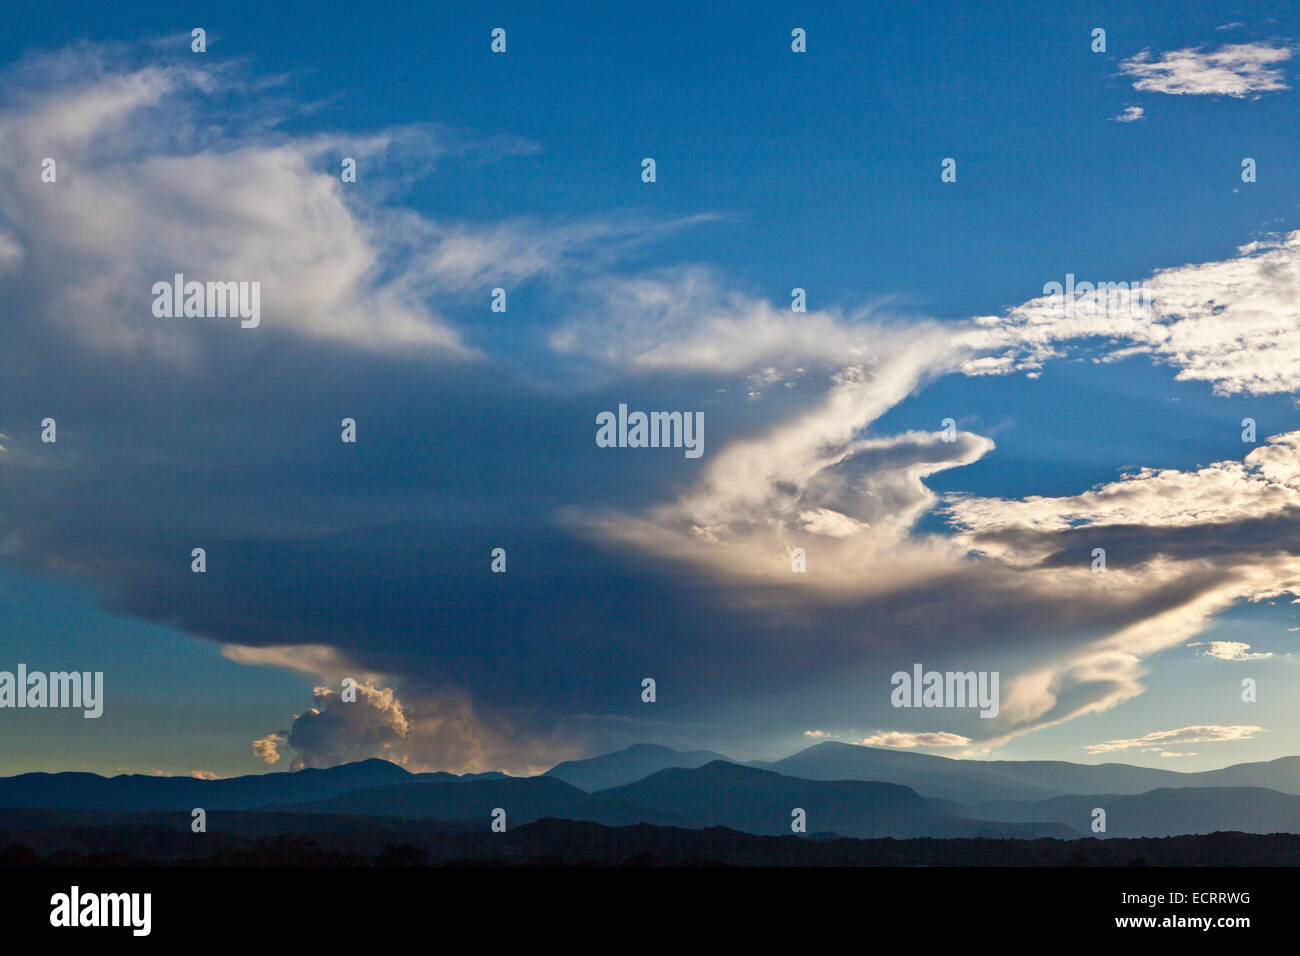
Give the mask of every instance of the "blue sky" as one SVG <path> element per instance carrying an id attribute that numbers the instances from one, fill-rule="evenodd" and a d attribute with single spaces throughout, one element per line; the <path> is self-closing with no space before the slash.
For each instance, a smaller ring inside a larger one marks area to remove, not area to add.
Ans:
<path id="1" fill-rule="evenodd" d="M 973 757 L 1116 760 L 1192 770 L 1295 753 L 1294 659 L 1300 372 L 1296 14 L 1284 4 L 1061 8 L 888 5 L 835 11 L 777 4 L 645 7 L 619 3 L 592 8 L 283 5 L 76 5 L 18 16 L 0 43 L 6 93 L 0 111 L 0 328 L 0 666 L 105 671 L 105 717 L 8 710 L 0 772 L 65 769 L 229 774 L 382 755 L 421 769 L 524 771 L 643 740 L 770 758 L 827 737 Z M 889 675 L 913 664 L 1002 674 L 1002 715 L 892 709 Z M 262 325 L 152 316 L 149 288 L 173 275 L 262 283 Z M 595 414 L 619 406 L 704 412 L 705 454 L 595 446 Z M 1070 274 L 1080 281 L 1149 281 L 1155 311 L 1137 318 L 1092 301 L 1061 317 L 1043 287 Z M 342 676 L 362 682 L 358 705 L 339 703 Z M 357 444 L 339 442 L 341 417 L 358 420 Z M 491 548 L 507 548 L 508 572 L 490 573 Z M 208 549 L 209 571 L 190 573 L 194 546 Z M 1106 574 L 1090 571 L 1092 547 L 1108 549 Z M 660 699 L 641 702 L 642 677 L 656 677 Z M 791 572 L 791 547 L 807 550 L 808 572 Z M 44 417 L 58 420 L 58 442 L 40 442 Z M 488 49 L 494 27 L 508 31 L 504 55 Z M 207 52 L 190 51 L 191 28 L 206 29 Z M 495 287 L 508 290 L 507 313 L 488 308 Z M 43 158 L 58 160 L 57 182 L 40 181 Z M 806 289 L 808 312 L 790 310 L 792 288 Z M 791 52 L 793 28 L 807 30 L 807 53 Z M 943 158 L 957 160 L 957 182 L 940 181 Z M 1258 681 L 1258 701 L 1240 701 L 1245 677 Z M 347 156 L 357 158 L 357 182 L 339 180 Z"/>

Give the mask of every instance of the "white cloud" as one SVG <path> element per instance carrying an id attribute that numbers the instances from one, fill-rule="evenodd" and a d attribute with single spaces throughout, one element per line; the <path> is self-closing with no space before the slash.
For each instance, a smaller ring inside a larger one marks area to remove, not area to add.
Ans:
<path id="1" fill-rule="evenodd" d="M 420 243 L 429 250 L 422 260 L 440 288 L 480 291 L 504 283 L 519 283 L 538 277 L 554 276 L 566 269 L 589 269 L 651 240 L 715 218 L 708 214 L 658 222 L 639 220 L 587 220 L 573 223 L 545 224 L 528 219 L 515 219 L 484 225 L 423 223 Z"/>
<path id="2" fill-rule="evenodd" d="M 280 130 L 272 107 L 231 105 L 245 85 L 230 68 L 201 69 L 186 62 L 130 70 L 92 50 L 77 56 L 38 57 L 21 73 L 22 90 L 0 114 L 0 145 L 13 164 L 38 169 L 44 156 L 57 159 L 58 181 L 35 189 L 11 176 L 0 183 L 0 278 L 10 299 L 31 298 L 33 317 L 81 347 L 192 365 L 205 354 L 248 342 L 285 336 L 368 352 L 452 359 L 482 357 L 431 303 L 560 273 L 570 266 L 590 274 L 638 245 L 715 217 L 705 214 L 664 221 L 631 218 L 545 223 L 520 218 L 490 222 L 440 222 L 374 201 L 412 173 L 405 167 L 363 189 L 340 182 L 338 156 L 352 156 L 372 171 L 390 151 L 414 155 L 412 166 L 425 173 L 435 157 L 484 151 L 515 156 L 526 148 L 512 141 L 471 144 L 424 125 L 360 136 L 323 133 L 295 137 Z M 262 323 L 255 331 L 208 320 L 155 318 L 151 286 L 180 272 L 189 280 L 260 282 Z"/>
<path id="3" fill-rule="evenodd" d="M 1279 65 L 1291 57 L 1290 49 L 1266 44 L 1227 44 L 1214 51 L 1190 48 L 1168 52 L 1156 59 L 1146 50 L 1121 63 L 1122 71 L 1136 78 L 1132 87 L 1141 91 L 1183 95 L 1223 95 L 1240 98 L 1248 95 L 1289 89 Z"/>
<path id="4" fill-rule="evenodd" d="M 1177 379 L 1210 382 L 1217 394 L 1271 394 L 1300 391 L 1300 231 L 1240 246 L 1237 256 L 1225 260 L 1167 268 L 1144 280 L 1152 300 L 1149 308 L 1116 308 L 1120 300 L 1110 293 L 1094 291 L 1079 298 L 1071 315 L 1064 314 L 1061 296 L 1044 296 L 1013 308 L 1004 316 L 979 316 L 959 335 L 961 344 L 977 356 L 962 367 L 969 374 L 999 374 L 1041 367 L 1047 360 L 1064 355 L 1071 342 L 1111 340 L 1106 351 L 1112 360 L 1142 353 L 1179 368 Z"/>
<path id="5" fill-rule="evenodd" d="M 1242 642 L 1228 641 L 1213 641 L 1209 642 L 1195 642 L 1187 645 L 1191 647 L 1207 646 L 1209 648 L 1202 652 L 1202 656 L 1216 658 L 1221 660 L 1239 662 L 1266 659 L 1275 656 L 1270 652 L 1250 652 L 1251 645 Z"/>
<path id="6" fill-rule="evenodd" d="M 1282 520 L 1300 499 L 1300 431 L 1274 436 L 1250 451 L 1242 461 L 1220 461 L 1194 471 L 1143 469 L 1083 493 L 1068 497 L 1030 497 L 1018 500 L 953 495 L 946 498 L 943 509 L 971 547 L 1022 567 L 1040 562 L 1061 545 L 1054 533 L 1127 526 L 1154 529 L 1203 528 L 1263 519 Z M 1240 540 L 1237 546 L 1250 551 L 1253 542 Z"/>
<path id="7" fill-rule="evenodd" d="M 426 349 L 441 355 L 468 355 L 455 332 L 419 300 L 414 280 L 384 274 L 393 253 L 381 217 L 349 200 L 339 179 L 316 169 L 321 151 L 340 152 L 323 137 L 297 142 L 281 135 L 261 143 L 186 141 L 173 131 L 190 128 L 202 110 L 202 87 L 216 82 L 212 76 L 188 67 L 97 77 L 30 97 L 0 115 L 0 139 L 15 162 L 37 168 L 45 155 L 57 159 L 59 180 L 35 190 L 11 178 L 0 184 L 0 207 L 16 242 L 25 251 L 20 290 L 40 287 L 48 297 L 38 303 L 39 318 L 66 329 L 83 345 L 97 349 L 145 354 L 174 361 L 194 361 L 198 347 L 218 334 L 289 335 L 380 351 Z M 152 315 L 152 284 L 180 272 L 191 279 L 261 282 L 262 326 L 255 331 L 190 319 L 160 320 Z"/>
<path id="8" fill-rule="evenodd" d="M 1138 738 L 1120 739 L 1084 746 L 1089 753 L 1102 753 L 1137 750 L 1162 750 L 1162 745 L 1250 740 L 1267 731 L 1262 727 L 1247 725 L 1220 726 L 1216 725 L 1195 725 L 1166 731 L 1155 731 Z"/>
<path id="9" fill-rule="evenodd" d="M 867 746 L 901 749 L 926 748 L 944 748 L 966 746 L 972 743 L 969 738 L 946 732 L 906 732 L 891 731 L 877 733 L 859 740 L 860 745 Z"/>
<path id="10" fill-rule="evenodd" d="M 926 351 L 915 384 L 956 369 L 968 375 L 1033 372 L 1082 343 L 1106 342 L 1104 356 L 1111 360 L 1141 354 L 1177 367 L 1179 380 L 1209 382 L 1219 394 L 1265 394 L 1300 391 L 1300 234 L 1299 230 L 1245 244 L 1229 259 L 1164 268 L 1149 276 L 1093 277 L 1145 287 L 1149 300 L 1101 288 L 1080 295 L 1066 314 L 1061 296 L 1040 296 L 998 315 L 978 316 L 967 322 L 890 321 L 866 309 L 850 314 L 827 309 L 798 314 L 725 287 L 715 273 L 698 267 L 671 269 L 643 277 L 595 280 L 587 285 L 582 308 L 551 335 L 552 347 L 628 370 L 749 372 L 751 387 L 759 390 L 795 370 L 859 368 L 876 375 L 901 352 Z"/>
<path id="11" fill-rule="evenodd" d="M 1126 107 L 1122 113 L 1112 118 L 1116 121 L 1126 123 L 1133 122 L 1142 119 L 1144 115 L 1144 111 L 1143 107 L 1130 105 Z"/>
<path id="12" fill-rule="evenodd" d="M 557 351 L 588 356 L 609 364 L 637 370 L 669 370 L 735 372 L 759 368 L 758 384 L 770 384 L 798 364 L 815 362 L 837 367 L 875 363 L 901 343 L 929 335 L 939 341 L 936 324 L 918 321 L 891 324 L 873 320 L 867 309 L 849 316 L 819 309 L 800 314 L 725 287 L 720 278 L 710 269 L 694 266 L 668 269 L 633 277 L 609 277 L 589 282 L 584 291 L 585 306 L 551 335 L 550 343 Z"/>
<path id="13" fill-rule="evenodd" d="M 347 676 L 375 683 L 386 679 L 384 675 L 366 669 L 349 659 L 337 648 L 322 644 L 251 646 L 228 644 L 222 647 L 222 657 L 238 663 L 253 666 L 274 667 L 292 671 L 336 684 Z"/>

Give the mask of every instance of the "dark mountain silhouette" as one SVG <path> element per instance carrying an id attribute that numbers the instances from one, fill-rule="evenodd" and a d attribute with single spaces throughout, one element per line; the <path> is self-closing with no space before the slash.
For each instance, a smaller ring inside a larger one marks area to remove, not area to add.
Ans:
<path id="1" fill-rule="evenodd" d="M 587 823 L 548 819 L 527 825 L 514 833 L 516 859 L 536 859 L 538 849 L 546 848 L 547 862 L 611 865 L 846 866 L 1232 866 L 1294 866 L 1300 863 L 1300 836 L 1286 834 L 1264 835 L 1225 832 L 1158 839 L 992 839 L 974 838 L 897 840 L 840 838 L 821 840 L 747 834 L 719 826 L 697 831 L 644 825 L 610 828 Z"/>
<path id="2" fill-rule="evenodd" d="M 172 865 L 268 866 L 528 865 L 927 866 L 1222 866 L 1227 865 L 1300 866 L 1300 835 L 1230 833 L 1150 839 L 894 839 L 808 838 L 748 834 L 718 826 L 701 830 L 641 824 L 616 828 L 591 823 L 548 818 L 496 834 L 479 825 L 467 827 L 425 821 L 230 810 L 211 817 L 209 833 L 191 833 L 188 814 L 128 811 L 0 811 L 0 868 Z"/>
<path id="3" fill-rule="evenodd" d="M 1062 822 L 1082 832 L 1099 837 L 1154 837 L 1234 831 L 1246 833 L 1300 833 L 1300 796 L 1254 787 L 1216 788 L 1210 786 L 1176 789 L 1164 788 L 1137 795 L 1072 795 L 1034 802 L 998 802 L 974 805 L 970 810 L 982 818 L 1002 820 Z M 1094 807 L 1106 811 L 1106 832 L 1092 834 L 1090 829 Z"/>
<path id="4" fill-rule="evenodd" d="M 672 768 L 695 768 L 716 760 L 728 761 L 726 756 L 710 751 L 678 751 L 664 746 L 649 744 L 638 744 L 623 750 L 588 759 L 562 762 L 546 772 L 546 776 L 555 777 L 589 792 L 611 788 L 636 781 L 662 770 Z"/>
<path id="5" fill-rule="evenodd" d="M 0 779 L 0 808 L 97 809 L 147 810 L 152 809 L 250 809 L 270 804 L 323 799 L 362 788 L 404 781 L 456 781 L 472 779 L 445 773 L 413 774 L 394 764 L 377 758 L 324 769 L 307 769 L 213 780 L 143 775 L 122 775 L 109 778 L 89 773 L 31 773 Z"/>
<path id="6" fill-rule="evenodd" d="M 719 760 L 698 768 L 672 768 L 635 783 L 591 794 L 548 776 L 453 784 L 413 783 L 365 789 L 317 802 L 268 808 L 284 811 L 399 817 L 475 823 L 486 828 L 494 807 L 506 809 L 508 826 L 551 817 L 617 826 L 644 823 L 700 828 L 720 825 L 757 834 L 790 834 L 793 809 L 806 810 L 808 832 L 831 832 L 848 836 L 1074 836 L 1081 835 L 1059 824 L 976 821 L 946 813 L 904 786 L 856 781 L 806 781 Z"/>
<path id="7" fill-rule="evenodd" d="M 320 801 L 280 805 L 268 809 L 304 813 L 349 814 L 472 823 L 487 829 L 494 809 L 505 809 L 507 827 L 550 817 L 621 825 L 632 822 L 653 822 L 667 825 L 683 823 L 682 818 L 672 811 L 639 804 L 615 796 L 593 795 L 561 780 L 546 776 L 472 781 L 457 783 L 417 782 L 361 789 Z"/>
<path id="8" fill-rule="evenodd" d="M 641 823 L 694 828 L 724 826 L 756 834 L 790 834 L 791 811 L 799 806 L 807 812 L 807 836 L 834 834 L 856 837 L 1079 836 L 1090 835 L 1091 809 L 1101 805 L 1109 815 L 1107 836 L 1154 836 L 1234 830 L 1254 833 L 1300 832 L 1300 796 L 1261 786 L 1214 786 L 1215 782 L 1265 780 L 1300 789 L 1300 757 L 1240 765 L 1202 773 L 1181 773 L 1115 764 L 1091 766 L 1059 762 L 969 761 L 827 742 L 763 768 L 716 759 L 699 766 L 668 767 L 631 782 L 590 792 L 561 778 L 565 774 L 592 787 L 666 761 L 691 764 L 710 755 L 706 752 L 682 753 L 659 747 L 637 747 L 598 759 L 559 765 L 543 777 L 514 778 L 499 774 L 413 773 L 377 758 L 337 767 L 213 780 L 135 775 L 107 778 L 87 773 L 27 774 L 0 780 L 0 808 L 94 811 L 220 811 L 274 809 L 286 812 L 438 820 L 473 829 L 487 827 L 494 808 L 506 809 L 508 828 L 548 817 L 621 826 Z M 1094 779 L 1115 783 L 1113 789 L 1089 788 L 1080 796 L 1055 793 L 1046 785 L 1080 786 Z M 1123 788 L 1172 779 L 1186 785 L 1126 793 Z"/>

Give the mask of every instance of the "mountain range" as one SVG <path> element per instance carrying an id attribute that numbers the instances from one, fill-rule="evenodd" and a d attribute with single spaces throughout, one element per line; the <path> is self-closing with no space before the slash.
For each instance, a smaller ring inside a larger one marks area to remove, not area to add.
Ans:
<path id="1" fill-rule="evenodd" d="M 967 806 L 989 801 L 1044 799 L 1071 794 L 1105 793 L 1135 795 L 1159 788 L 1260 787 L 1300 796 L 1300 757 L 1290 756 L 1266 762 L 1246 763 L 1211 771 L 1181 772 L 1114 763 L 1088 765 L 1057 761 L 974 761 L 825 741 L 779 761 L 752 764 L 788 775 L 820 780 L 851 779 L 885 781 L 911 787 L 922 795 L 953 800 Z"/>
<path id="2" fill-rule="evenodd" d="M 709 751 L 678 751 L 661 745 L 637 744 L 622 750 L 589 759 L 562 762 L 546 772 L 546 776 L 555 777 L 588 792 L 612 788 L 637 781 L 661 770 L 673 768 L 694 768 L 718 760 L 729 760 L 724 755 Z"/>
<path id="3" fill-rule="evenodd" d="M 1159 837 L 1230 830 L 1251 833 L 1300 832 L 1300 757 L 1288 757 L 1191 774 L 1120 764 L 1084 765 L 1058 761 L 971 761 L 825 741 L 782 760 L 742 764 L 710 751 L 679 751 L 656 745 L 642 745 L 584 760 L 566 761 L 533 778 L 488 774 L 415 773 L 375 758 L 334 767 L 213 780 L 137 775 L 106 777 L 88 773 L 29 773 L 0 779 L 0 809 L 97 812 L 118 811 L 240 811 L 402 821 L 434 821 L 467 829 L 486 828 L 494 809 L 505 809 L 508 828 L 551 818 L 618 827 L 641 825 L 695 829 L 723 827 L 760 835 L 788 835 L 796 808 L 804 811 L 806 835 L 911 838 Z M 1106 810 L 1106 831 L 1091 830 L 1097 808 Z"/>
<path id="4" fill-rule="evenodd" d="M 619 826 L 641 823 L 696 828 L 723 826 L 755 834 L 780 835 L 791 833 L 792 814 L 797 808 L 805 810 L 806 832 L 826 832 L 855 837 L 872 837 L 1067 836 L 1079 835 L 1052 821 L 1019 824 L 1014 821 L 981 821 L 951 814 L 902 786 L 878 782 L 804 780 L 717 759 L 701 767 L 664 769 L 632 784 L 590 793 L 548 776 L 462 783 L 402 784 L 367 788 L 320 801 L 268 808 L 273 810 L 423 819 L 459 822 L 486 821 L 497 806 L 506 810 L 509 825 L 553 817 Z"/>
<path id="5" fill-rule="evenodd" d="M 376 758 L 323 769 L 308 769 L 209 780 L 190 777 L 171 777 L 135 774 L 107 777 L 85 772 L 29 773 L 0 779 L 0 808 L 140 810 L 202 807 L 206 809 L 250 809 L 273 804 L 322 799 L 368 787 L 400 782 L 453 782 L 506 777 L 498 773 L 460 776 L 442 772 L 414 774 L 388 761 Z"/>

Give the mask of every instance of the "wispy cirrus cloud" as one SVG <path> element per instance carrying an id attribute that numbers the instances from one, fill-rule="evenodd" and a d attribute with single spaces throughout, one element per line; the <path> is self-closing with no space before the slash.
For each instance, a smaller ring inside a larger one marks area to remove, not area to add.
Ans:
<path id="1" fill-rule="evenodd" d="M 152 283 L 180 272 L 192 279 L 258 281 L 270 336 L 334 342 L 368 350 L 427 350 L 443 358 L 471 354 L 456 332 L 417 295 L 414 279 L 384 273 L 391 250 L 382 223 L 350 202 L 338 177 L 319 170 L 321 154 L 344 155 L 343 143 L 320 135 L 300 142 L 278 134 L 251 142 L 235 131 L 212 131 L 198 139 L 173 132 L 193 129 L 207 99 L 222 85 L 223 74 L 176 65 L 76 80 L 56 72 L 43 79 L 48 87 L 13 100 L 0 114 L 0 142 L 12 161 L 38 168 L 46 156 L 56 161 L 60 179 L 37 190 L 13 181 L 0 185 L 0 205 L 24 263 L 11 294 L 36 299 L 39 319 L 67 327 L 80 346 L 191 364 L 202 350 L 218 350 L 221 330 L 199 321 L 159 323 L 150 311 Z M 56 290 L 50 278 L 72 270 L 83 278 Z"/>
<path id="2" fill-rule="evenodd" d="M 890 731 L 873 734 L 859 740 L 859 744 L 865 746 L 900 749 L 965 747 L 972 743 L 970 738 L 946 732 L 908 732 Z"/>
<path id="3" fill-rule="evenodd" d="M 1138 738 L 1118 739 L 1085 746 L 1089 754 L 1139 750 L 1150 750 L 1161 751 L 1168 745 L 1246 740 L 1252 739 L 1266 732 L 1262 727 L 1250 725 L 1194 725 L 1172 730 L 1152 732 Z M 1161 756 L 1181 756 L 1184 754 L 1162 753 Z"/>
<path id="4" fill-rule="evenodd" d="M 594 270 L 643 243 L 711 218 L 707 213 L 673 220 L 595 219 L 549 223 L 521 217 L 489 222 L 437 220 L 383 203 L 397 182 L 428 174 L 439 160 L 528 155 L 530 145 L 494 136 L 481 142 L 426 124 L 361 135 L 330 133 L 294 136 L 279 129 L 279 112 L 257 100 L 228 64 L 204 70 L 183 60 L 136 68 L 119 65 L 102 49 L 88 48 L 78 70 L 67 55 L 35 58 L 24 66 L 0 112 L 0 149 L 12 163 L 38 169 L 47 156 L 55 161 L 58 179 L 37 189 L 13 180 L 0 185 L 0 272 L 12 297 L 31 298 L 35 320 L 66 328 L 75 344 L 95 350 L 185 365 L 230 348 L 226 329 L 198 321 L 159 322 L 150 311 L 152 284 L 181 272 L 189 279 L 259 281 L 265 322 L 257 334 L 387 355 L 421 356 L 438 362 L 482 357 L 435 302 L 502 284 L 515 285 L 574 266 Z M 341 182 L 338 163 L 344 155 L 361 162 L 363 185 L 375 178 L 375 190 Z M 416 157 L 388 177 L 375 172 L 397 156 Z M 72 272 L 82 277 L 61 287 L 53 278 Z"/>

